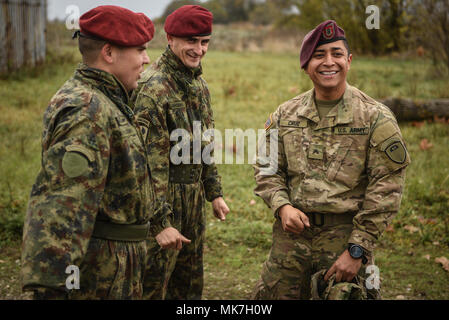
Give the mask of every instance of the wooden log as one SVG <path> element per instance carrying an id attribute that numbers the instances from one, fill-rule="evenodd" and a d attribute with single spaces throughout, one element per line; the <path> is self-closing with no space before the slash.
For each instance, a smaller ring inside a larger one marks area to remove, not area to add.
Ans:
<path id="1" fill-rule="evenodd" d="M 423 101 L 401 98 L 387 98 L 378 101 L 390 108 L 395 115 L 398 121 L 417 121 L 429 119 L 442 118 L 449 118 L 449 99 L 443 99 L 421 100 Z"/>

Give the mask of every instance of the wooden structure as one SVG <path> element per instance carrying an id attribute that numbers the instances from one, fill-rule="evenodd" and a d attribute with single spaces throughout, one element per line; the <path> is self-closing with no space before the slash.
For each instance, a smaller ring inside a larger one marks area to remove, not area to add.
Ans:
<path id="1" fill-rule="evenodd" d="M 45 34 L 46 30 L 47 10 L 47 0 L 0 0 L 0 73 L 7 73 L 23 66 L 34 66 L 45 61 L 46 47 Z"/>

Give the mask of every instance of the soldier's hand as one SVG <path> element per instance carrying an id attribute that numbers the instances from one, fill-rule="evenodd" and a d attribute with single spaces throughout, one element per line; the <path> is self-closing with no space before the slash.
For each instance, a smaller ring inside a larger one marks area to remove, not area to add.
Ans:
<path id="1" fill-rule="evenodd" d="M 182 247 L 183 243 L 191 243 L 191 240 L 190 240 L 185 237 L 176 229 L 172 227 L 168 227 L 159 233 L 155 238 L 159 245 L 164 249 L 175 249 L 180 250 Z"/>
<path id="2" fill-rule="evenodd" d="M 303 231 L 305 227 L 310 227 L 309 219 L 303 212 L 297 209 L 292 206 L 287 204 L 283 206 L 279 209 L 279 217 L 281 218 L 283 230 L 287 232 L 291 232 L 295 234 L 299 234 Z"/>
<path id="3" fill-rule="evenodd" d="M 335 281 L 338 282 L 342 281 L 346 282 L 350 282 L 358 273 L 362 263 L 362 259 L 355 259 L 351 257 L 348 250 L 345 250 L 334 263 L 325 275 L 324 280 L 327 281 L 334 273 L 336 274 Z"/>
<path id="4" fill-rule="evenodd" d="M 230 211 L 223 198 L 221 197 L 217 197 L 219 198 L 215 198 L 212 202 L 213 212 L 215 216 L 216 217 L 222 221 L 226 220 L 226 216 L 229 212 Z"/>

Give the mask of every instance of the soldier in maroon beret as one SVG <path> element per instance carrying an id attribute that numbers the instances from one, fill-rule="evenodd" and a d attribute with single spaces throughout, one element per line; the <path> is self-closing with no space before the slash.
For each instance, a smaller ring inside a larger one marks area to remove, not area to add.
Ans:
<path id="1" fill-rule="evenodd" d="M 170 49 L 182 62 L 187 68 L 195 68 L 199 66 L 202 59 L 207 52 L 210 39 L 211 39 L 213 15 L 206 9 L 197 5 L 186 5 L 176 10 L 167 17 L 164 26 L 167 36 L 168 42 Z"/>
<path id="2" fill-rule="evenodd" d="M 149 63 L 149 59 L 146 53 L 147 43 L 153 38 L 154 32 L 154 26 L 151 20 L 142 13 L 136 13 L 128 9 L 116 6 L 105 5 L 97 7 L 83 14 L 79 20 L 80 30 L 75 33 L 74 37 L 79 37 L 79 49 L 82 55 L 84 63 L 92 67 L 106 71 L 112 74 L 123 84 L 127 91 L 131 91 L 137 87 L 137 82 L 143 69 L 143 65 Z"/>
<path id="3" fill-rule="evenodd" d="M 100 6 L 85 13 L 80 17 L 79 46 L 83 60 L 71 78 L 65 82 L 52 99 L 44 114 L 44 129 L 42 139 L 42 166 L 32 190 L 24 225 L 21 274 L 24 291 L 34 291 L 34 299 L 141 299 L 143 291 L 143 272 L 147 260 L 146 241 L 149 231 L 149 221 L 154 212 L 154 192 L 149 170 L 146 149 L 129 100 L 129 92 L 137 87 L 137 82 L 145 64 L 149 62 L 145 47 L 154 34 L 153 23 L 145 16 L 117 6 Z"/>
<path id="4" fill-rule="evenodd" d="M 212 13 L 199 5 L 186 5 L 176 10 L 167 17 L 164 28 L 167 34 L 168 47 L 159 59 L 145 71 L 133 98 L 139 123 L 144 134 L 148 145 L 152 176 L 156 183 L 156 195 L 158 199 L 159 214 L 153 219 L 151 224 L 157 236 L 148 241 L 149 253 L 149 267 L 146 272 L 144 283 L 144 299 L 201 299 L 203 286 L 203 247 L 206 222 L 205 211 L 205 200 L 212 202 L 213 212 L 218 219 L 224 220 L 229 210 L 223 198 L 221 179 L 214 163 L 203 161 L 202 153 L 206 144 L 202 143 L 200 152 L 197 158 L 188 153 L 189 163 L 175 161 L 170 155 L 177 142 L 171 140 L 171 135 L 176 129 L 190 134 L 190 141 L 194 141 L 195 124 L 204 132 L 214 127 L 209 91 L 205 80 L 201 77 L 202 71 L 201 61 L 207 52 L 212 31 Z M 195 151 L 191 143 L 189 150 Z"/>
<path id="5" fill-rule="evenodd" d="M 312 89 L 280 105 L 276 111 L 269 116 L 265 126 L 267 131 L 266 146 L 270 146 L 271 129 L 279 130 L 277 171 L 266 173 L 266 159 L 255 164 L 256 192 L 272 210 L 276 219 L 273 228 L 273 243 L 268 259 L 264 264 L 261 277 L 253 292 L 253 299 L 311 299 L 311 275 L 323 271 L 324 281 L 330 280 L 334 283 L 348 282 L 332 289 L 334 293 L 327 296 L 351 299 L 351 288 L 357 285 L 350 283 L 358 274 L 362 280 L 368 271 L 361 264 L 373 264 L 373 251 L 380 236 L 392 218 L 398 211 L 405 179 L 405 170 L 410 161 L 399 127 L 393 114 L 388 108 L 346 82 L 352 59 L 344 31 L 331 19 L 320 24 L 305 36 L 300 51 L 300 64 L 313 83 Z M 358 297 L 380 298 L 377 278 L 377 285 L 369 285 L 363 280 L 361 286 L 366 285 L 366 294 Z"/>

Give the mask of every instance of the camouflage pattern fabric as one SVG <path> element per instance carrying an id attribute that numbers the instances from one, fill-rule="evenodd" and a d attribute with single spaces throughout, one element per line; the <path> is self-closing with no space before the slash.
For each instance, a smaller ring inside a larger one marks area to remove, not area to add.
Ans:
<path id="1" fill-rule="evenodd" d="M 321 120 L 316 109 L 313 89 L 282 104 L 269 118 L 266 125 L 267 155 L 270 147 L 270 129 L 278 129 L 278 171 L 272 175 L 262 175 L 261 169 L 268 165 L 259 158 L 254 168 L 256 181 L 255 193 L 263 199 L 277 217 L 278 209 L 285 204 L 289 204 L 306 213 L 321 213 L 325 215 L 342 214 L 353 215 L 353 225 L 345 244 L 352 243 L 360 245 L 371 256 L 377 240 L 399 209 L 405 177 L 405 168 L 411 162 L 395 118 L 389 109 L 357 89 L 347 84 L 343 99 Z M 264 272 L 270 273 L 271 264 L 267 261 L 269 268 L 264 268 Z M 303 266 L 307 261 L 297 260 L 298 265 Z M 338 256 L 344 251 L 340 249 Z"/>
<path id="2" fill-rule="evenodd" d="M 44 115 L 44 128 L 42 140 L 42 166 L 32 190 L 24 224 L 21 275 L 24 290 L 38 290 L 36 297 L 87 299 L 134 299 L 142 297 L 142 276 L 146 259 L 146 242 L 109 241 L 91 237 L 96 219 L 117 224 L 146 224 L 153 214 L 154 190 L 150 180 L 145 146 L 132 111 L 128 106 L 128 94 L 118 80 L 110 74 L 81 64 L 72 78 L 67 81 L 52 99 Z M 66 288 L 66 268 L 72 264 L 80 268 L 80 289 L 69 292 Z"/>
<path id="3" fill-rule="evenodd" d="M 299 235 L 283 231 L 281 220 L 276 220 L 273 227 L 273 242 L 268 259 L 264 262 L 261 277 L 254 289 L 251 298 L 259 300 L 290 300 L 303 299 L 307 300 L 311 298 L 311 279 L 313 274 L 323 269 L 328 270 L 336 260 L 347 247 L 349 237 L 353 228 L 353 224 L 343 224 L 337 226 L 319 227 L 312 225 Z M 371 299 L 380 299 L 380 290 L 367 290 Z M 365 266 L 362 265 L 358 275 L 364 284 Z M 367 265 L 374 264 L 374 257 L 370 257 Z"/>
<path id="4" fill-rule="evenodd" d="M 214 128 L 213 113 L 210 104 L 210 95 L 205 81 L 201 78 L 202 70 L 201 65 L 194 69 L 187 68 L 177 56 L 168 47 L 158 60 L 144 72 L 139 82 L 139 87 L 132 96 L 139 124 L 144 135 L 149 155 L 149 161 L 155 186 L 158 212 L 155 218 L 163 220 L 152 221 L 152 225 L 165 227 L 174 226 L 193 242 L 184 246 L 180 253 L 161 252 L 154 238 L 148 240 L 149 256 L 159 253 L 159 267 L 152 266 L 147 271 L 144 296 L 148 298 L 161 299 L 165 296 L 155 292 L 162 292 L 161 284 L 171 285 L 167 297 L 183 299 L 200 299 L 202 292 L 202 250 L 204 234 L 204 198 L 209 201 L 222 196 L 221 179 L 214 164 L 201 163 L 192 165 L 199 166 L 201 173 L 199 181 L 190 184 L 170 182 L 170 169 L 173 165 L 170 160 L 170 151 L 178 141 L 170 141 L 170 136 L 174 129 L 184 129 L 190 135 L 190 164 L 194 163 L 193 150 L 194 120 L 201 124 L 201 133 Z M 201 143 L 201 151 L 214 140 Z M 179 293 L 190 287 L 193 283 L 197 283 L 189 292 Z M 152 235 L 157 235 L 163 228 L 153 229 Z M 169 281 L 170 274 L 175 275 L 177 280 Z M 173 197 L 171 202 L 167 197 Z"/>
<path id="5" fill-rule="evenodd" d="M 200 183 L 192 184 L 178 184 L 170 183 L 168 199 L 169 203 L 172 203 L 173 211 L 173 219 L 172 226 L 179 230 L 183 235 L 192 240 L 190 244 L 183 246 L 182 250 L 168 249 L 162 249 L 155 240 L 148 241 L 149 258 L 144 280 L 144 299 L 160 300 L 163 299 L 180 299 L 197 300 L 201 299 L 203 287 L 203 247 L 205 236 L 205 229 L 206 223 L 204 191 Z"/>
<path id="6" fill-rule="evenodd" d="M 324 281 L 324 277 L 327 271 L 328 270 L 321 270 L 313 275 L 311 279 L 311 300 L 367 300 L 367 295 L 365 286 L 361 277 L 357 275 L 351 282 L 335 282 L 336 275 L 334 274 L 330 277 L 328 281 Z"/>

